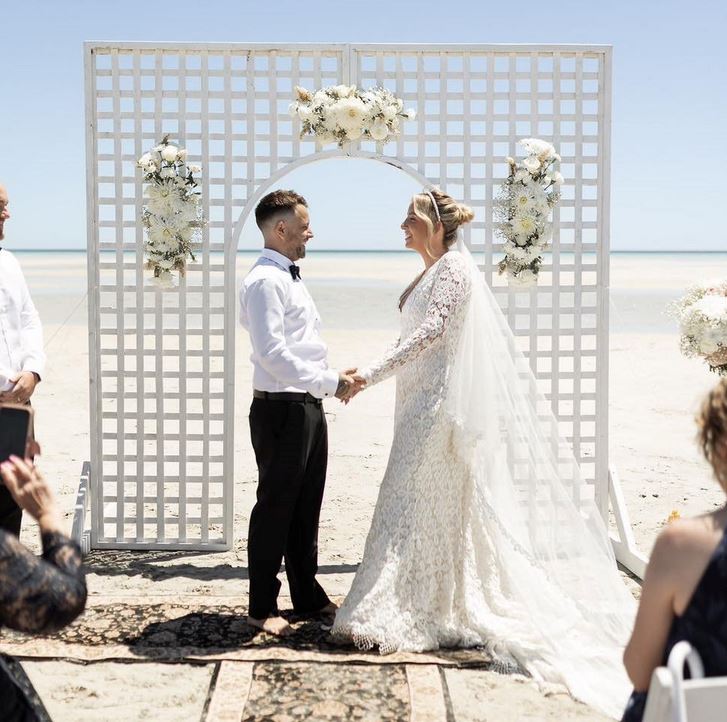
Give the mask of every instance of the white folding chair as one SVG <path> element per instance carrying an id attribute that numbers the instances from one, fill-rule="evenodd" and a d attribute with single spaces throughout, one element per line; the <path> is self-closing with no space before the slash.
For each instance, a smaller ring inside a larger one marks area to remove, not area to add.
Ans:
<path id="1" fill-rule="evenodd" d="M 725 722 L 727 718 L 727 677 L 719 677 L 705 678 L 702 661 L 697 652 L 688 642 L 683 641 L 674 646 L 669 656 L 667 667 L 659 667 L 653 673 L 650 684 L 643 722 Z M 684 663 L 689 665 L 691 679 L 684 680 Z"/>

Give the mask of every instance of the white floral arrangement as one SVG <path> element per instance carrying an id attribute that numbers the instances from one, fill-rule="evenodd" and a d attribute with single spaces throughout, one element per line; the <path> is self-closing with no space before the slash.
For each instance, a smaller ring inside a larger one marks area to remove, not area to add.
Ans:
<path id="1" fill-rule="evenodd" d="M 385 143 L 400 133 L 400 119 L 414 120 L 417 114 L 413 109 L 403 110 L 403 101 L 384 88 L 376 87 L 363 92 L 354 85 L 337 85 L 323 88 L 313 92 L 299 86 L 295 87 L 296 99 L 290 106 L 291 116 L 299 118 L 302 124 L 300 138 L 312 133 L 322 145 L 336 143 L 341 147 L 347 142 L 363 138 Z"/>
<path id="2" fill-rule="evenodd" d="M 520 163 L 508 156 L 509 174 L 495 202 L 495 207 L 497 222 L 495 226 L 497 232 L 504 240 L 505 257 L 499 262 L 499 274 L 506 273 L 509 285 L 530 287 L 536 284 L 542 261 L 542 255 L 552 237 L 551 213 L 560 198 L 559 188 L 563 182 L 563 176 L 556 169 L 556 164 L 560 162 L 560 157 L 551 143 L 535 138 L 528 138 L 518 141 L 528 154 Z"/>
<path id="3" fill-rule="evenodd" d="M 708 363 L 710 370 L 722 376 L 727 376 L 727 280 L 701 283 L 691 287 L 683 297 L 670 305 L 668 309 L 671 315 L 678 320 L 681 332 L 680 345 L 682 353 L 688 357 L 701 357 Z"/>
<path id="4" fill-rule="evenodd" d="M 178 272 L 181 277 L 186 273 L 187 259 L 195 260 L 193 249 L 197 235 L 205 223 L 199 204 L 200 198 L 195 177 L 201 173 L 201 167 L 187 163 L 187 151 L 169 142 L 169 136 L 165 136 L 159 144 L 138 159 L 137 164 L 143 173 L 145 188 L 145 202 L 141 220 L 146 229 L 147 239 L 145 244 L 146 268 L 153 271 L 153 283 L 161 288 L 174 288 L 173 272 Z"/>

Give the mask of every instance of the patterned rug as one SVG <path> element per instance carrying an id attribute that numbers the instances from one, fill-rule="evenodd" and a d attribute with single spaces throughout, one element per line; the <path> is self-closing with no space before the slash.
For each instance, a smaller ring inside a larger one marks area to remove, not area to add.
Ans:
<path id="1" fill-rule="evenodd" d="M 216 603 L 172 602 L 167 598 L 147 599 L 143 604 L 126 601 L 93 602 L 76 622 L 55 635 L 32 637 L 6 630 L 0 632 L 0 651 L 20 658 L 59 658 L 93 661 L 113 659 L 151 659 L 161 661 L 204 660 L 358 662 L 377 664 L 434 664 L 462 667 L 492 668 L 491 658 L 481 649 L 456 649 L 417 654 L 407 653 L 380 655 L 376 651 L 363 652 L 352 646 L 341 646 L 330 639 L 329 628 L 323 619 L 300 619 L 291 612 L 282 611 L 295 630 L 288 638 L 277 638 L 246 625 L 247 609 L 243 606 Z"/>

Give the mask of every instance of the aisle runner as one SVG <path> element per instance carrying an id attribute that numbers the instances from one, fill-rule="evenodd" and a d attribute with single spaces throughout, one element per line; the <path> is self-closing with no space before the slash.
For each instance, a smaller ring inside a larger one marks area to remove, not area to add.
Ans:
<path id="1" fill-rule="evenodd" d="M 108 599 L 95 598 L 76 622 L 55 635 L 32 637 L 4 630 L 0 634 L 0 652 L 24 658 L 61 658 L 88 661 L 107 659 L 128 659 L 181 660 L 187 659 L 256 661 L 275 660 L 357 663 L 388 665 L 405 663 L 490 668 L 492 659 L 482 650 L 441 650 L 422 654 L 406 653 L 381 655 L 376 652 L 361 652 L 350 646 L 343 647 L 330 641 L 328 628 L 318 619 L 299 620 L 290 612 L 281 612 L 293 625 L 295 633 L 284 640 L 259 632 L 245 624 L 247 609 L 241 605 L 229 605 L 229 598 L 204 598 L 199 601 L 170 602 L 168 597 L 122 600 L 117 597 Z"/>

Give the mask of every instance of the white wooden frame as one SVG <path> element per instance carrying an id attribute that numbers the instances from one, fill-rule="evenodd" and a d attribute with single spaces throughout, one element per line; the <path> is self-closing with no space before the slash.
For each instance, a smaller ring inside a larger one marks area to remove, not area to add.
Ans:
<path id="1" fill-rule="evenodd" d="M 86 43 L 86 63 L 91 451 L 92 546 L 105 547 L 225 549 L 232 544 L 235 294 L 234 259 L 243 225 L 258 199 L 294 167 L 342 154 L 385 162 L 447 190 L 473 207 L 477 215 L 464 237 L 476 256 L 574 449 L 603 517 L 607 517 L 610 486 L 608 463 L 608 285 L 611 88 L 611 47 L 602 46 L 498 45 L 434 45 Z M 167 132 L 180 141 L 203 167 L 203 201 L 210 218 L 199 257 L 180 292 L 157 293 L 144 287 L 141 179 L 133 161 Z M 554 216 L 555 236 L 537 290 L 509 291 L 495 271 L 502 243 L 493 236 L 493 197 L 506 173 L 505 156 L 518 154 L 517 139 L 532 135 L 551 139 L 563 155 L 564 197 Z M 294 84 L 314 88 L 337 83 L 386 86 L 419 112 L 416 121 L 403 123 L 400 137 L 383 147 L 365 141 L 326 151 L 309 138 L 299 139 L 297 122 L 288 115 Z M 200 502 L 199 516 L 190 516 L 192 498 Z M 202 422 L 202 433 L 190 431 L 191 419 Z M 189 393 L 196 373 L 203 391 Z M 178 323 L 165 329 L 167 313 Z M 164 349 L 165 338 L 177 343 L 173 349 Z M 201 472 L 191 476 L 192 464 L 201 464 Z M 202 493 L 188 493 L 196 482 Z"/>

